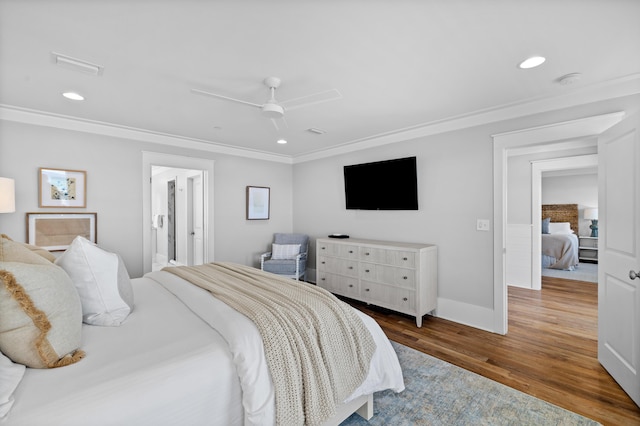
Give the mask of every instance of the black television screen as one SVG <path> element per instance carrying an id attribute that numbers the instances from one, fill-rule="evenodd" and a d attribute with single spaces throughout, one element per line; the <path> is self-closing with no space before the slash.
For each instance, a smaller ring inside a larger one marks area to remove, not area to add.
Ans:
<path id="1" fill-rule="evenodd" d="M 377 162 L 344 166 L 344 175 L 346 206 L 347 209 L 373 210 L 418 210 L 417 174 L 416 167 L 416 156 Z"/>

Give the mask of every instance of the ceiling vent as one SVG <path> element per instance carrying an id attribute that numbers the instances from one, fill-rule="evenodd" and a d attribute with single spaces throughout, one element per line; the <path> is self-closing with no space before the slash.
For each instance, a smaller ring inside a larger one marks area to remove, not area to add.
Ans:
<path id="1" fill-rule="evenodd" d="M 306 130 L 308 131 L 308 132 L 320 135 L 326 133 L 326 131 L 316 128 L 310 128 Z"/>
<path id="2" fill-rule="evenodd" d="M 52 57 L 55 64 L 62 66 L 66 68 L 97 76 L 102 75 L 103 70 L 103 66 L 95 64 L 82 60 L 54 52 L 52 52 Z"/>
<path id="3" fill-rule="evenodd" d="M 583 76 L 579 73 L 570 73 L 572 74 L 568 74 L 561 77 L 557 80 L 559 84 L 564 85 L 571 85 L 576 83 L 580 81 L 582 77 Z"/>

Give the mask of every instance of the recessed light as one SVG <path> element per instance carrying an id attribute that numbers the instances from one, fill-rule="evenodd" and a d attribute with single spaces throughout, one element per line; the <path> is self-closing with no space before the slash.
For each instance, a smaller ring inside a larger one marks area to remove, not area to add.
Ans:
<path id="1" fill-rule="evenodd" d="M 280 144 L 286 144 L 287 142 L 287 141 L 283 139 L 281 139 L 277 140 L 277 143 Z"/>
<path id="2" fill-rule="evenodd" d="M 528 69 L 536 67 L 540 65 L 545 62 L 546 58 L 545 58 L 541 56 L 534 56 L 525 60 L 519 64 L 519 68 L 524 69 Z"/>
<path id="3" fill-rule="evenodd" d="M 78 101 L 82 101 L 85 99 L 84 96 L 74 92 L 64 92 L 62 95 L 66 98 L 72 100 Z"/>

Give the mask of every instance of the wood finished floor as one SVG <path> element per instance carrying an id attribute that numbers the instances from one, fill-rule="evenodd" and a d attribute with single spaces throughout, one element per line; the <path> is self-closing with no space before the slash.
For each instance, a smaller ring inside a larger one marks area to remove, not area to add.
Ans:
<path id="1" fill-rule="evenodd" d="M 390 339 L 504 384 L 607 425 L 640 425 L 640 410 L 597 361 L 597 284 L 556 278 L 543 277 L 542 291 L 509 287 L 509 333 L 503 336 L 426 315 L 422 328 L 417 328 L 413 318 L 349 300 L 354 306 L 375 318 Z"/>

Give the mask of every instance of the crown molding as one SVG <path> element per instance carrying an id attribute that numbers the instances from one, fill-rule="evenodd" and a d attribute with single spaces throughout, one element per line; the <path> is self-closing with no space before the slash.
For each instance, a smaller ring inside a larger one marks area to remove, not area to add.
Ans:
<path id="1" fill-rule="evenodd" d="M 0 104 L 0 120 L 12 121 L 21 123 L 55 128 L 89 133 L 158 144 L 222 154 L 283 163 L 292 164 L 293 161 L 291 157 L 253 150 L 237 148 L 232 146 L 195 139 L 114 124 L 49 113 L 13 106 Z"/>
<path id="2" fill-rule="evenodd" d="M 339 146 L 294 157 L 294 163 L 306 162 L 374 147 L 462 129 L 547 112 L 631 95 L 640 94 L 640 73 L 613 80 L 581 88 L 555 96 L 532 98 L 520 102 L 503 105 L 441 120 L 434 121 L 391 132 L 375 135 L 346 143 Z"/>
<path id="3" fill-rule="evenodd" d="M 637 94 L 640 94 L 640 73 L 613 80 L 573 90 L 554 96 L 543 96 L 474 112 L 375 135 L 347 142 L 338 146 L 295 156 L 280 155 L 267 152 L 247 149 L 213 142 L 113 124 L 32 110 L 15 106 L 0 104 L 0 120 L 4 120 L 103 135 L 236 156 L 289 164 L 302 163 L 385 145 L 487 124 L 500 121 Z"/>

